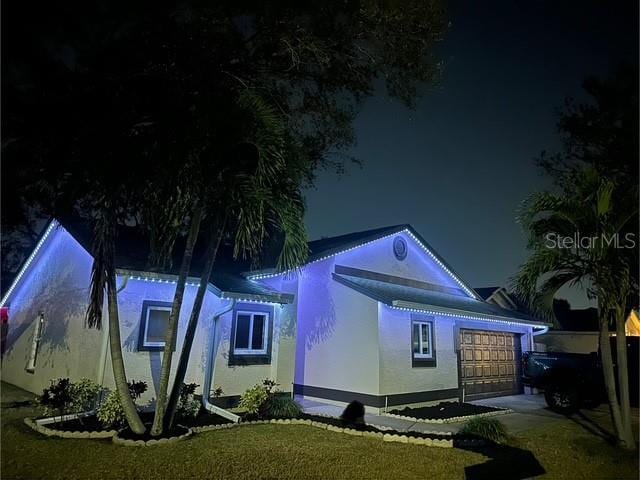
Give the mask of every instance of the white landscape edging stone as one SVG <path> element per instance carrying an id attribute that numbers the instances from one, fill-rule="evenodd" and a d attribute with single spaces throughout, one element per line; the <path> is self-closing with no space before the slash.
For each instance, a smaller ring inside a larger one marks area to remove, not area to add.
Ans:
<path id="1" fill-rule="evenodd" d="M 44 421 L 40 422 L 36 420 L 28 417 L 24 419 L 24 423 L 35 431 L 49 437 L 51 437 L 85 439 L 101 439 L 112 438 L 117 432 L 116 430 L 94 431 L 66 431 L 58 430 L 46 427 L 46 425 L 53 423 L 47 419 L 38 419 Z M 68 419 L 78 418 L 74 416 Z"/>
<path id="2" fill-rule="evenodd" d="M 192 427 L 193 433 L 200 432 L 211 431 L 244 426 L 265 424 L 286 425 L 305 425 L 337 433 L 354 436 L 359 436 L 391 442 L 446 448 L 453 448 L 453 439 L 435 439 L 420 437 L 416 437 L 400 434 L 390 434 L 382 432 L 375 432 L 341 427 L 309 419 L 272 419 L 268 420 L 261 420 L 199 427 Z M 452 436 L 452 432 L 415 432 L 422 434 L 432 434 L 442 436 Z M 376 428 L 390 430 L 390 427 L 385 427 L 368 424 Z M 326 418 L 334 418 L 327 415 L 320 415 Z"/>
<path id="3" fill-rule="evenodd" d="M 244 426 L 270 424 L 283 425 L 303 425 L 352 436 L 358 436 L 390 442 L 418 445 L 449 448 L 453 447 L 453 439 L 435 439 L 409 436 L 399 433 L 391 434 L 380 431 L 376 432 L 339 427 L 334 425 L 309 419 L 281 419 L 259 420 L 237 423 L 229 423 L 188 428 L 186 432 L 180 436 L 155 440 L 153 439 L 147 441 L 139 440 L 124 439 L 118 436 L 118 432 L 114 430 L 91 432 L 71 432 L 54 430 L 38 424 L 34 419 L 25 418 L 24 423 L 34 430 L 45 435 L 66 438 L 100 439 L 111 438 L 114 444 L 132 447 L 161 445 L 181 441 L 197 433 L 235 428 Z M 428 435 L 432 434 L 442 436 L 451 436 L 452 432 L 415 432 Z M 383 430 L 390 430 L 392 428 L 370 424 L 370 426 Z M 322 415 L 327 418 L 334 418 L 326 415 Z"/>
<path id="4" fill-rule="evenodd" d="M 514 413 L 512 409 L 499 409 L 499 410 L 464 416 L 453 417 L 442 419 L 425 419 L 389 413 L 383 413 L 384 416 L 420 423 L 437 424 L 443 424 L 463 422 L 471 419 L 483 417 L 488 417 L 507 414 Z M 498 407 L 490 407 L 494 409 Z"/>

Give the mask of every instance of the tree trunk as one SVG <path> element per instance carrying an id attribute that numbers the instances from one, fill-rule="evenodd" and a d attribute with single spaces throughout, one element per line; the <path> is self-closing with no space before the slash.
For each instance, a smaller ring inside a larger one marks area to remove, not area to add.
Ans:
<path id="1" fill-rule="evenodd" d="M 209 280 L 217 254 L 226 221 L 226 217 L 215 230 L 207 248 L 206 257 L 204 268 L 201 276 L 199 288 L 196 296 L 187 328 L 170 397 L 168 403 L 166 415 L 165 428 L 171 428 L 174 422 L 182 385 L 185 377 L 201 310 L 206 292 Z M 202 395 L 207 395 L 210 393 L 203 391 Z"/>
<path id="2" fill-rule="evenodd" d="M 160 388 L 156 402 L 156 408 L 151 433 L 152 436 L 158 436 L 162 434 L 166 405 L 169 379 L 174 346 L 175 346 L 178 328 L 180 311 L 182 304 L 187 277 L 189 272 L 194 248 L 199 232 L 200 225 L 202 217 L 202 209 L 198 206 L 194 210 L 184 252 L 169 319 L 167 329 L 165 336 L 165 345 L 164 349 L 159 382 Z"/>
<path id="3" fill-rule="evenodd" d="M 616 346 L 618 373 L 618 380 L 622 427 L 621 436 L 621 444 L 624 448 L 633 449 L 635 446 L 631 421 L 631 413 L 629 393 L 628 370 L 626 340 L 625 324 L 624 307 L 616 307 L 615 311 L 616 331 Z"/>
<path id="4" fill-rule="evenodd" d="M 622 442 L 623 433 L 621 414 L 616 393 L 615 379 L 609 333 L 607 313 L 602 311 L 600 306 L 599 309 L 600 336 L 599 340 L 601 355 L 602 367 L 607 396 L 610 407 L 613 422 L 617 438 Z"/>
<path id="5" fill-rule="evenodd" d="M 139 416 L 134 402 L 130 394 L 126 376 L 122 352 L 117 297 L 115 289 L 115 278 L 112 278 L 107 288 L 109 327 L 109 337 L 110 349 L 114 378 L 116 387 L 124 412 L 128 425 L 134 433 L 141 435 L 145 433 L 145 427 Z M 115 276 L 115 271 L 109 274 Z"/>

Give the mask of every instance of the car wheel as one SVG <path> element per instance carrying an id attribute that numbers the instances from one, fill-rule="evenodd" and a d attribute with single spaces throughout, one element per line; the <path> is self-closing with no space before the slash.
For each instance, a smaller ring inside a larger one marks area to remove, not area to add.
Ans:
<path id="1" fill-rule="evenodd" d="M 579 402 L 577 392 L 573 389 L 569 387 L 565 387 L 553 386 L 555 387 L 550 387 L 545 390 L 545 400 L 550 409 L 558 413 L 565 414 L 569 414 L 578 410 Z"/>

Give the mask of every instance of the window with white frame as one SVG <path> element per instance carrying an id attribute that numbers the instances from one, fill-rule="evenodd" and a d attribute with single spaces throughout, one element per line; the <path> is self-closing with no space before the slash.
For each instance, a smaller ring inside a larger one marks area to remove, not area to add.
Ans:
<path id="1" fill-rule="evenodd" d="M 34 373 L 37 361 L 38 353 L 44 325 L 44 313 L 40 312 L 36 320 L 33 338 L 27 365 L 26 370 L 30 373 Z"/>
<path id="2" fill-rule="evenodd" d="M 263 355 L 267 354 L 268 342 L 269 320 L 269 314 L 265 312 L 237 311 L 235 321 L 234 349 L 233 351 L 234 355 Z"/>
<path id="3" fill-rule="evenodd" d="M 433 359 L 433 323 L 430 321 L 418 321 L 414 320 L 412 323 L 412 350 L 414 359 Z"/>
<path id="4" fill-rule="evenodd" d="M 171 304 L 166 302 L 157 302 L 145 301 L 143 304 L 143 309 L 140 328 L 139 346 L 139 350 L 163 350 L 165 346 L 165 339 L 166 331 L 168 326 L 171 309 Z"/>

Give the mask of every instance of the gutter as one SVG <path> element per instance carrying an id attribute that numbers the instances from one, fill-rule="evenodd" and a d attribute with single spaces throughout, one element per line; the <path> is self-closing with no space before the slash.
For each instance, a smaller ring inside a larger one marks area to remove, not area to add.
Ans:
<path id="1" fill-rule="evenodd" d="M 545 326 L 543 327 L 535 327 L 537 328 L 541 328 L 541 330 L 537 331 L 532 331 L 532 336 L 535 336 L 533 337 L 547 333 L 549 330 L 549 326 Z"/>
<path id="2" fill-rule="evenodd" d="M 437 305 L 424 304 L 400 300 L 393 300 L 390 306 L 394 308 L 409 310 L 417 310 L 438 315 L 455 316 L 472 320 L 489 321 L 504 323 L 518 324 L 524 326 L 538 328 L 542 328 L 548 330 L 549 326 L 541 322 L 532 321 L 499 315 L 481 313 L 453 308 L 436 306 Z"/>
<path id="3" fill-rule="evenodd" d="M 237 424 L 240 420 L 239 416 L 212 404 L 209 400 L 209 396 L 215 368 L 215 361 L 217 350 L 216 343 L 218 320 L 221 316 L 232 310 L 235 304 L 235 299 L 230 299 L 230 303 L 214 314 L 213 319 L 213 326 L 211 336 L 211 341 L 209 354 L 205 368 L 205 374 L 202 398 L 202 405 L 207 411 L 221 416 Z"/>

